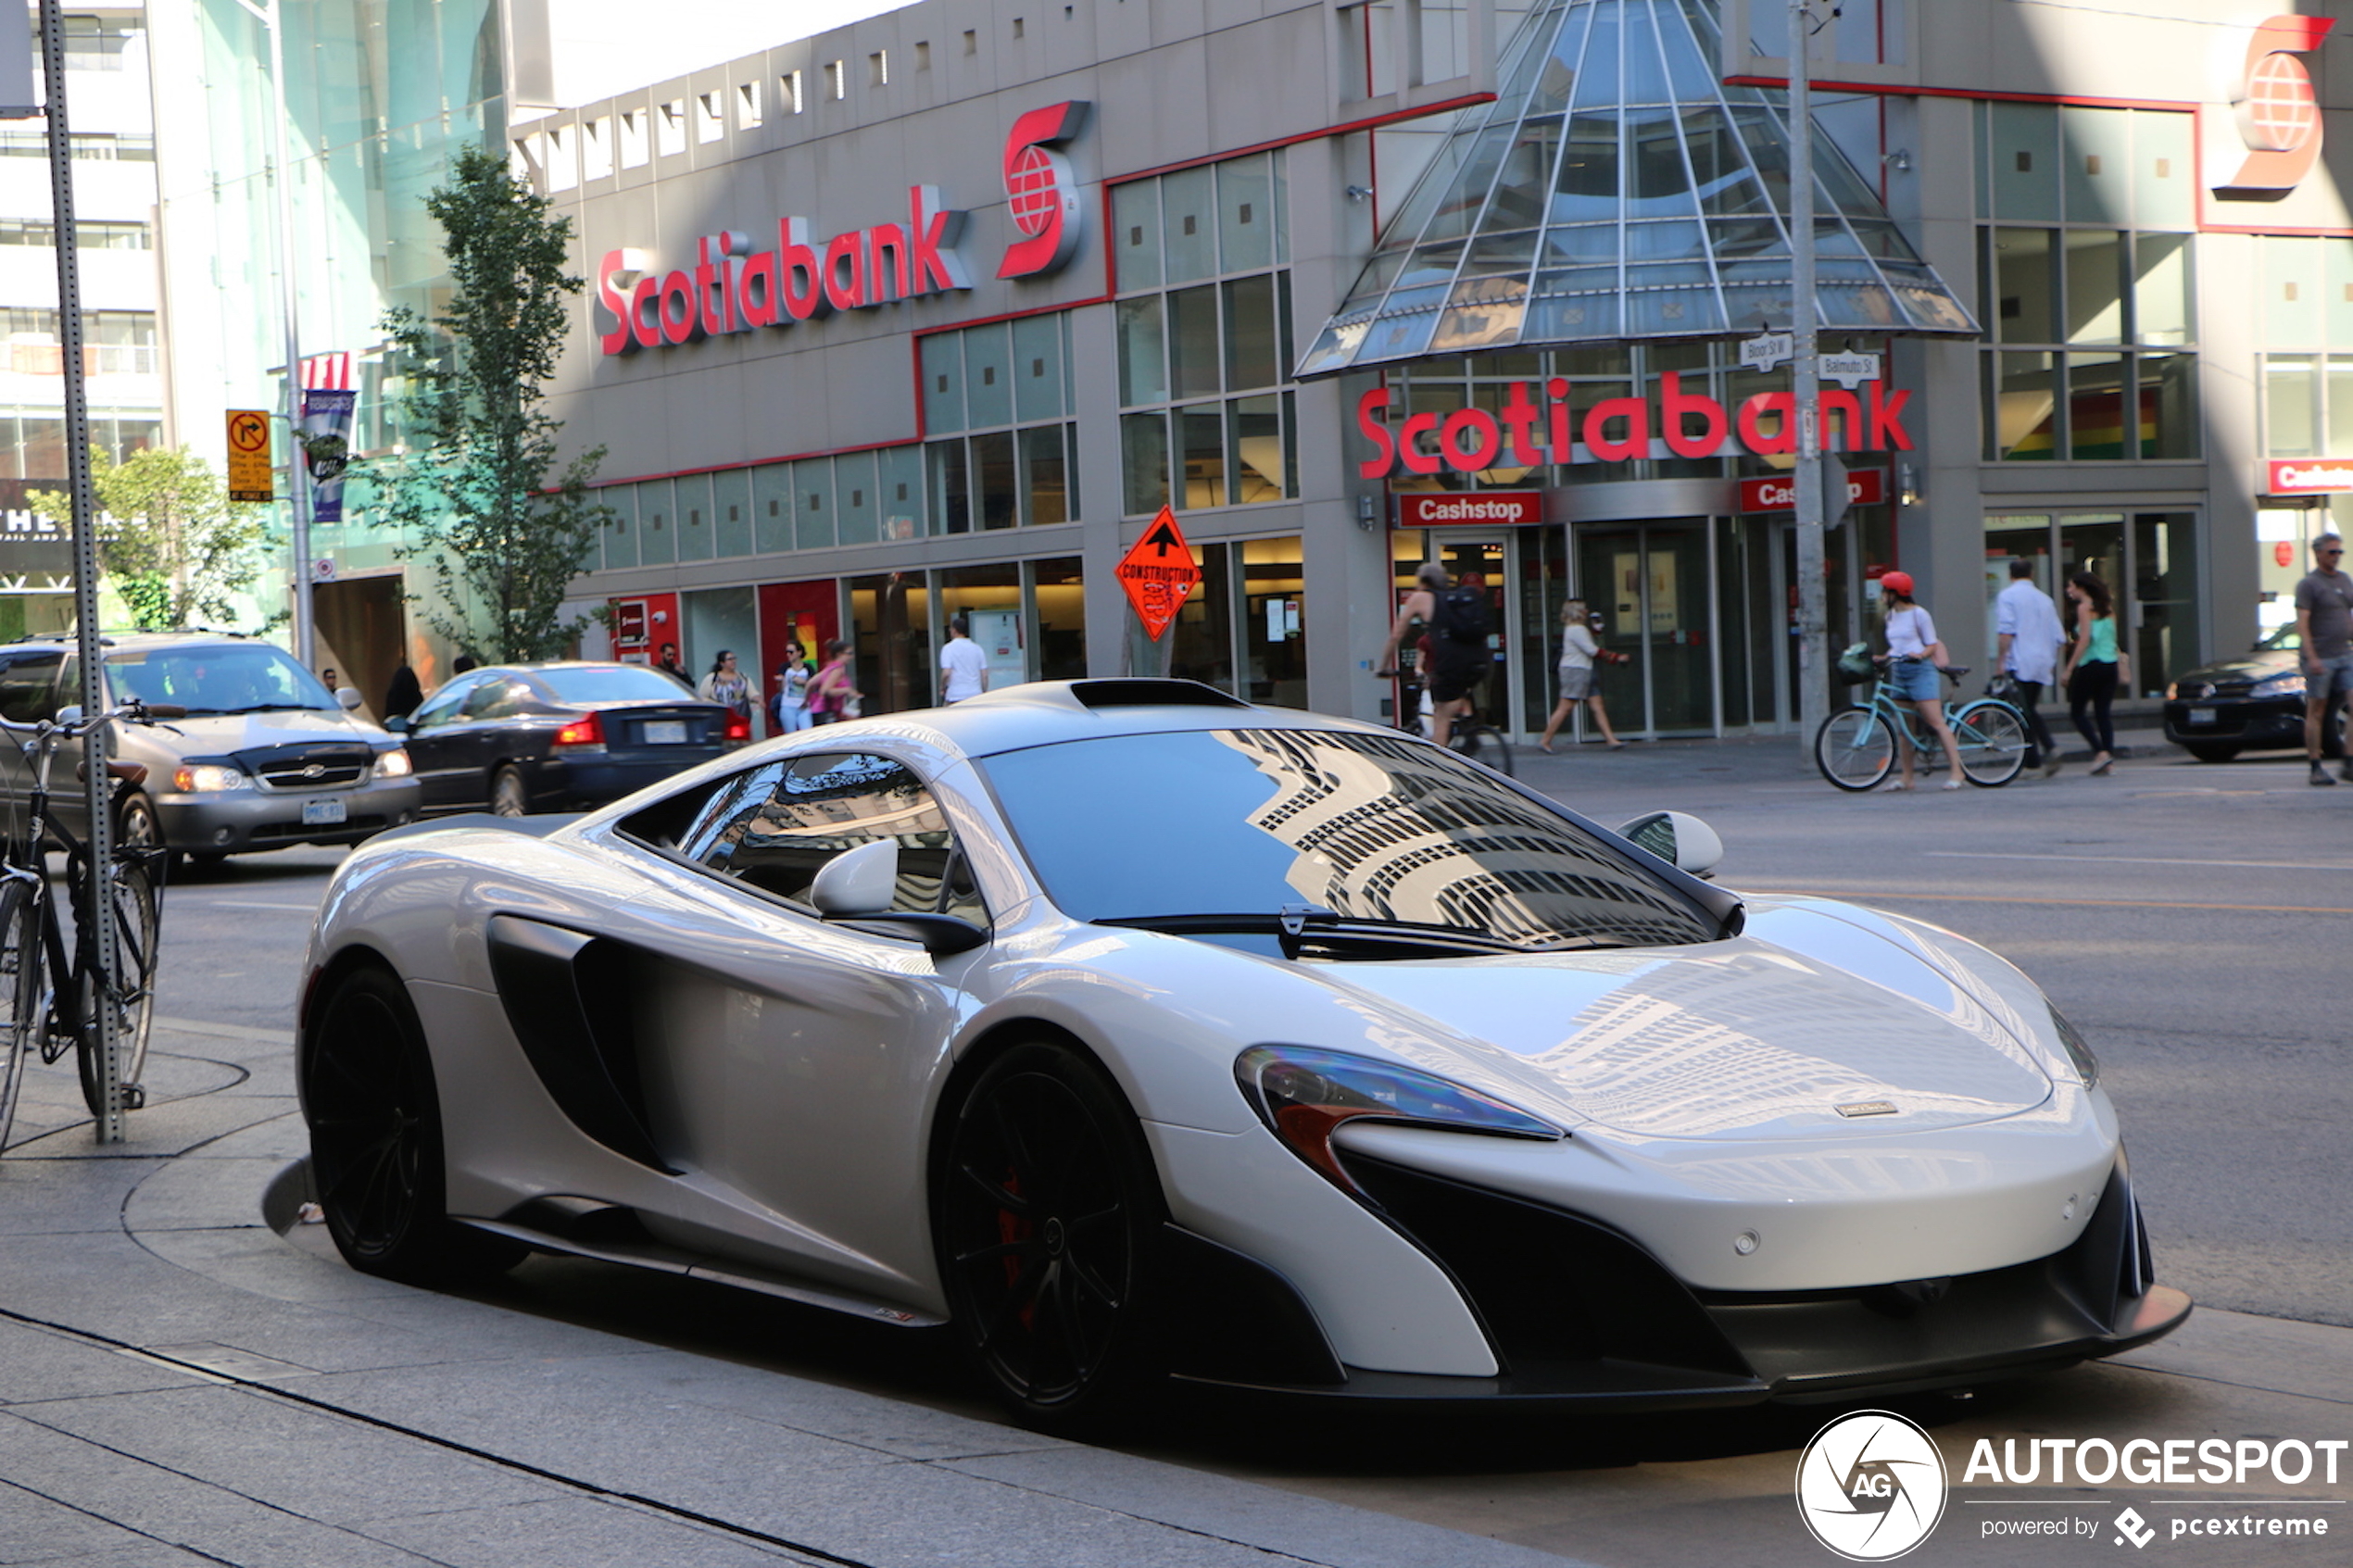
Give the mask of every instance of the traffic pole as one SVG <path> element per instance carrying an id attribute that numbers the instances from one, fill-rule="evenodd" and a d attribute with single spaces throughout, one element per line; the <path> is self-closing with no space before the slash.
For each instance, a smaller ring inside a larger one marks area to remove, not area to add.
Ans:
<path id="1" fill-rule="evenodd" d="M 1796 571 L 1798 581 L 1797 672 L 1801 766 L 1811 766 L 1814 738 L 1829 716 L 1827 664 L 1826 543 L 1818 395 L 1818 332 L 1816 290 L 1814 142 L 1810 113 L 1810 46 L 1814 30 L 1810 0 L 1789 0 L 1790 110 L 1792 137 L 1791 221 L 1793 251 L 1793 386 L 1797 429 L 1794 499 Z"/>

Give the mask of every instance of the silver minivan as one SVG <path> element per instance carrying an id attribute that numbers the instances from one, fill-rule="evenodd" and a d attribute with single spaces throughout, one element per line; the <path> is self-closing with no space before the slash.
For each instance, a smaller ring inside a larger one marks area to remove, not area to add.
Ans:
<path id="1" fill-rule="evenodd" d="M 299 844 L 350 844 L 416 818 L 421 796 L 407 753 L 396 736 L 344 709 L 323 684 L 284 651 L 266 642 L 221 633 L 109 633 L 104 656 L 109 703 L 132 698 L 184 708 L 187 715 L 166 725 L 117 727 L 109 748 L 116 759 L 146 767 L 146 780 L 123 797 L 117 830 L 125 842 L 159 844 L 204 860 Z M 0 646 L 0 716 L 20 723 L 52 718 L 80 705 L 81 683 L 74 643 L 61 637 L 32 637 Z M 61 746 L 53 774 L 53 809 L 77 834 L 86 827 L 82 793 L 72 785 L 82 755 L 80 742 Z M 0 786 L 12 809 L 22 802 L 28 766 L 13 736 L 0 746 Z"/>

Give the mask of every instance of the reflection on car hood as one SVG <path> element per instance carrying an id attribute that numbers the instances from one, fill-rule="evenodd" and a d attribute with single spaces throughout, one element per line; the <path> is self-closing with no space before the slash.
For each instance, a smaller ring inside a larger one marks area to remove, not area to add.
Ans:
<path id="1" fill-rule="evenodd" d="M 2026 1111 L 2048 1100 L 2053 1088 L 2017 1028 L 1916 954 L 1876 932 L 1835 915 L 1835 906 L 1768 906 L 1754 910 L 1743 937 L 1688 949 L 1629 949 L 1460 960 L 1316 964 L 1312 971 L 1327 985 L 1405 1009 L 1437 1027 L 1409 1045 L 1391 1032 L 1384 1042 L 1441 1074 L 1464 1066 L 1532 1110 L 1592 1122 L 1633 1136 L 1743 1139 L 1878 1134 L 1959 1125 Z"/>
<path id="2" fill-rule="evenodd" d="M 189 717 L 170 721 L 170 727 L 182 733 L 177 737 L 165 730 L 144 731 L 126 725 L 125 734 L 145 734 L 150 742 L 179 757 L 227 754 L 250 748 L 325 741 L 361 742 L 383 746 L 390 737 L 377 726 L 340 711 L 319 709 L 285 709 L 244 714 Z"/>
<path id="3" fill-rule="evenodd" d="M 2296 673 L 2299 670 L 2298 655 L 2294 651 L 2257 651 L 2201 667 L 2176 677 L 2177 682 L 2184 684 L 2192 683 L 2211 684 L 2238 681 L 2259 681 L 2283 674 Z"/>

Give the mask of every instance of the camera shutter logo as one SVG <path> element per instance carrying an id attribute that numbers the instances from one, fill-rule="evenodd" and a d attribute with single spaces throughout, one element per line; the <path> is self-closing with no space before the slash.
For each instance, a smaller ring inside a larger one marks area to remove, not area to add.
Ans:
<path id="1" fill-rule="evenodd" d="M 2331 19 L 2277 15 L 2256 26 L 2250 40 L 2243 84 L 2234 104 L 2240 133 L 2250 153 L 2234 175 L 2213 190 L 2222 199 L 2276 201 L 2290 193 L 2316 164 L 2322 147 L 2322 121 L 2313 85 L 2305 66 L 2295 56 L 2315 51 L 2334 24 Z"/>
<path id="2" fill-rule="evenodd" d="M 1075 137 L 1086 122 L 1088 102 L 1070 101 L 1020 115 L 1010 131 L 1002 155 L 1002 170 L 1012 222 L 1022 238 L 1008 246 L 997 277 L 1010 279 L 1053 271 L 1067 262 L 1076 249 L 1082 227 L 1082 210 L 1078 184 L 1068 159 L 1052 146 Z"/>
<path id="3" fill-rule="evenodd" d="M 1864 1411 L 1839 1418 L 1818 1431 L 1799 1458 L 1795 1491 L 1800 1516 L 1814 1537 L 1829 1550 L 1850 1561 L 1874 1562 L 1902 1557 L 1928 1537 L 1942 1516 L 1946 1498 L 1946 1474 L 1941 1453 L 1923 1429 L 1901 1416 L 1882 1411 Z"/>

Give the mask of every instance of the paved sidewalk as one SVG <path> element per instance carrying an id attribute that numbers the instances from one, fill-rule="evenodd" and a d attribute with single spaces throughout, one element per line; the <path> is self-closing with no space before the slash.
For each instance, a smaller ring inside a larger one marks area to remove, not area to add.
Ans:
<path id="1" fill-rule="evenodd" d="M 28 1140 L 0 1159 L 0 1561 L 145 1568 L 204 1562 L 291 1568 L 438 1563 L 487 1568 L 729 1567 L 761 1562 L 1234 1568 L 1295 1562 L 1345 1568 L 1523 1568 L 1559 1557 L 1181 1467 L 1052 1440 L 998 1424 L 370 1279 L 344 1267 L 315 1226 L 283 1238 L 264 1220 L 265 1200 L 283 1223 L 296 1197 L 284 1174 L 306 1146 L 294 1103 L 285 1035 L 170 1023 L 158 1029 L 147 1076 L 154 1103 L 132 1117 L 128 1146 L 95 1148 L 64 1064 L 29 1073 Z"/>

